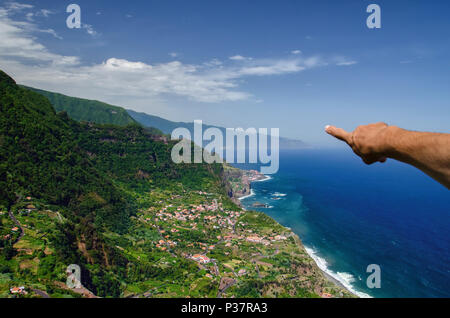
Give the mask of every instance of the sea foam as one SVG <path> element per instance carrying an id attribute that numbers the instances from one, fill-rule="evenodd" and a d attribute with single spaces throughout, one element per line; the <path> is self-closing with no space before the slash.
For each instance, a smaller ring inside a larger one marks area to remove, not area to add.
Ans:
<path id="1" fill-rule="evenodd" d="M 251 193 L 249 195 L 243 196 L 239 198 L 238 199 L 238 200 L 242 200 L 250 197 L 255 195 L 255 191 L 254 193 L 253 189 L 251 189 Z"/>
<path id="2" fill-rule="evenodd" d="M 352 274 L 345 272 L 335 272 L 329 269 L 327 261 L 323 258 L 317 255 L 317 251 L 311 248 L 305 246 L 305 249 L 308 254 L 316 263 L 319 268 L 324 272 L 333 278 L 338 281 L 348 290 L 352 293 L 361 298 L 373 298 L 369 294 L 362 292 L 356 290 L 352 283 L 355 282 L 355 278 Z"/>
<path id="3" fill-rule="evenodd" d="M 265 176 L 265 179 L 263 179 L 252 181 L 255 182 L 260 182 L 267 181 L 272 179 L 273 178 L 267 175 L 263 175 Z"/>

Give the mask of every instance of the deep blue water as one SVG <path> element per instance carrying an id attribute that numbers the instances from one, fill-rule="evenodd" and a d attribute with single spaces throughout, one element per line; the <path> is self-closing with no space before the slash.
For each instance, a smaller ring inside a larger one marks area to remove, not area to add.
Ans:
<path id="1" fill-rule="evenodd" d="M 246 208 L 264 212 L 299 235 L 305 246 L 316 252 L 315 259 L 320 263 L 325 261 L 327 270 L 343 282 L 350 285 L 355 291 L 375 297 L 450 297 L 450 191 L 416 169 L 391 160 L 384 164 L 366 166 L 351 151 L 337 150 L 301 150 L 282 152 L 280 156 L 280 170 L 271 180 L 253 183 L 254 196 L 241 200 Z M 370 289 L 365 285 L 368 274 L 366 270 L 369 264 L 378 264 L 381 268 L 381 289 Z M 267 203 L 271 208 L 252 208 L 254 202 Z M 240 165 L 241 168 L 252 168 L 248 165 Z"/>

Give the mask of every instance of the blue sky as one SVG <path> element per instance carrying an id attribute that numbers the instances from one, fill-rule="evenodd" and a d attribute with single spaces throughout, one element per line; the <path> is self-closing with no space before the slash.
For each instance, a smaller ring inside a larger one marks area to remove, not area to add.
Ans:
<path id="1" fill-rule="evenodd" d="M 28 1 L 14 2 L 0 0 L 0 67 L 21 83 L 70 95 L 101 100 L 117 105 L 179 121 L 201 119 L 205 122 L 230 127 L 280 128 L 281 135 L 301 139 L 317 146 L 335 147 L 338 143 L 323 132 L 323 127 L 330 123 L 350 130 L 360 124 L 381 121 L 411 129 L 450 132 L 450 1 L 365 1 L 361 0 L 321 1 L 102 1 Z M 68 15 L 65 9 L 71 3 L 77 3 L 82 9 L 82 29 L 67 29 L 65 22 Z M 365 22 L 368 15 L 366 8 L 372 2 L 381 6 L 382 29 L 368 29 Z"/>

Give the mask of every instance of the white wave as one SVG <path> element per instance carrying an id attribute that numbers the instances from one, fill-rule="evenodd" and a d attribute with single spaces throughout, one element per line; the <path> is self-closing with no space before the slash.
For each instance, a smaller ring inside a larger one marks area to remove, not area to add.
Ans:
<path id="1" fill-rule="evenodd" d="M 324 272 L 332 277 L 338 281 L 349 291 L 359 297 L 364 298 L 373 298 L 366 293 L 362 292 L 356 290 L 352 284 L 355 280 L 355 278 L 352 274 L 345 272 L 335 272 L 329 269 L 327 261 L 323 258 L 317 255 L 317 252 L 313 249 L 305 246 L 305 249 L 308 254 L 316 263 L 319 268 Z"/>
<path id="2" fill-rule="evenodd" d="M 272 179 L 273 178 L 267 175 L 265 175 L 265 179 L 257 180 L 253 181 L 256 182 L 260 182 L 267 181 Z"/>
<path id="3" fill-rule="evenodd" d="M 251 189 L 251 193 L 248 195 L 238 198 L 238 200 L 242 200 L 250 197 L 255 195 L 255 191 L 254 193 L 253 189 Z"/>
<path id="4" fill-rule="evenodd" d="M 287 194 L 278 192 L 274 192 L 276 193 L 272 194 L 272 196 L 279 197 L 283 197 L 287 196 Z"/>

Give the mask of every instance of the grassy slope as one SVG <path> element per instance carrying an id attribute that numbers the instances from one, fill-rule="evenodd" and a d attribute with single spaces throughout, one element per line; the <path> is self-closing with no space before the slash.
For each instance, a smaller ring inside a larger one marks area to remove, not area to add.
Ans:
<path id="1" fill-rule="evenodd" d="M 98 101 L 71 97 L 61 94 L 24 86 L 24 87 L 34 91 L 46 97 L 57 112 L 61 111 L 65 111 L 68 113 L 69 117 L 77 121 L 86 121 L 101 124 L 111 124 L 123 126 L 134 123 L 135 121 L 123 108 L 111 105 Z"/>

